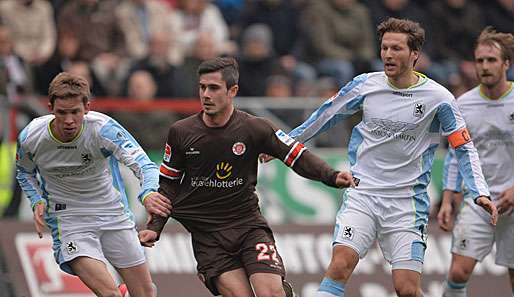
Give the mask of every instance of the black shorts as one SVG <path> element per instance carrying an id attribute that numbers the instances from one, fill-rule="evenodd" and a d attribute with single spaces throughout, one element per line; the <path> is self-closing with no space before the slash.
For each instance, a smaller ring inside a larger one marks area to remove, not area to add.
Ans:
<path id="1" fill-rule="evenodd" d="M 271 273 L 281 275 L 284 279 L 285 275 L 285 271 L 282 260 L 276 248 L 274 238 L 272 232 L 269 228 L 235 228 L 213 232 L 198 232 L 192 233 L 192 244 L 195 257 L 198 264 L 197 268 L 199 277 L 214 296 L 219 295 L 216 285 L 216 278 L 225 272 L 241 268 L 244 268 L 248 276 L 258 272 Z"/>

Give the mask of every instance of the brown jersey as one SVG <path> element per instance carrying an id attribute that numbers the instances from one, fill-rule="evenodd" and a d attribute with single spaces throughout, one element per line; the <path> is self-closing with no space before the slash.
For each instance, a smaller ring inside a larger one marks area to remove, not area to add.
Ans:
<path id="1" fill-rule="evenodd" d="M 275 157 L 294 169 L 300 175 L 334 186 L 336 172 L 320 159 L 309 153 L 303 145 L 291 138 L 284 132 L 276 129 L 272 123 L 265 119 L 253 116 L 235 109 L 227 124 L 222 127 L 207 127 L 202 119 L 202 112 L 175 123 L 170 128 L 165 149 L 164 160 L 160 168 L 160 192 L 170 199 L 173 207 L 171 216 L 180 222 L 190 231 L 216 231 L 245 225 L 268 226 L 258 207 L 258 198 L 255 192 L 259 154 L 264 153 Z"/>

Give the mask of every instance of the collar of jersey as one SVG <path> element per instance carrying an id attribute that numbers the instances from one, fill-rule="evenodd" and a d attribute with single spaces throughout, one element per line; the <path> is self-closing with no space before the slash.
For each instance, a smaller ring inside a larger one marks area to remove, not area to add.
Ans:
<path id="1" fill-rule="evenodd" d="M 514 82 L 511 82 L 510 87 L 508 90 L 497 99 L 492 99 L 488 97 L 483 93 L 481 89 L 481 85 L 480 84 L 478 88 L 480 96 L 485 99 L 489 101 L 495 101 L 500 100 L 504 98 L 510 94 L 514 87 Z"/>
<path id="2" fill-rule="evenodd" d="M 48 132 L 52 139 L 58 143 L 62 144 L 69 143 L 73 142 L 74 141 L 80 137 L 85 128 L 85 124 L 83 121 L 82 126 L 79 132 L 75 138 L 68 142 L 63 142 L 61 141 L 52 133 L 51 128 L 51 123 L 56 119 L 52 119 L 48 124 L 47 126 Z"/>
<path id="3" fill-rule="evenodd" d="M 415 71 L 413 73 L 419 77 L 418 81 L 414 84 L 406 88 L 403 88 L 404 89 L 411 89 L 422 85 L 426 83 L 428 80 L 427 76 L 419 72 Z M 387 77 L 386 76 L 387 83 L 390 87 L 397 90 L 401 90 L 402 88 L 399 88 L 395 86 L 391 83 Z"/>

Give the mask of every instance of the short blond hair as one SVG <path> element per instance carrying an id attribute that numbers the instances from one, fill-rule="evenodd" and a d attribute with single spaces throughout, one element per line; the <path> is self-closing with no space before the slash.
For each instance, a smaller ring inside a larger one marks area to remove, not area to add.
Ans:
<path id="1" fill-rule="evenodd" d="M 52 107 L 56 99 L 67 99 L 71 98 L 80 97 L 85 105 L 87 104 L 91 95 L 88 81 L 84 78 L 80 76 L 71 74 L 67 72 L 61 72 L 51 81 L 48 92 L 50 103 Z"/>
<path id="2" fill-rule="evenodd" d="M 504 61 L 511 61 L 514 57 L 514 37 L 511 33 L 507 33 L 497 32 L 492 26 L 488 26 L 483 29 L 481 33 L 477 39 L 475 46 L 475 50 L 479 45 L 484 44 L 490 45 L 496 47 L 497 47 L 501 50 L 501 54 Z"/>

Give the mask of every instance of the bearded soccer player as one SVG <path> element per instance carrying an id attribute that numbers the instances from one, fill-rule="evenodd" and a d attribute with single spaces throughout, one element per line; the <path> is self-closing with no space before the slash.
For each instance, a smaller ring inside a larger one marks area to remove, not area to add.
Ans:
<path id="1" fill-rule="evenodd" d="M 497 217 L 497 210 L 489 198 L 488 187 L 484 179 L 475 147 L 468 136 L 466 126 L 450 92 L 439 84 L 414 70 L 414 66 L 419 57 L 424 40 L 424 29 L 417 23 L 409 20 L 390 18 L 378 26 L 384 71 L 359 75 L 328 100 L 302 124 L 288 134 L 297 141 L 304 142 L 327 130 L 359 110 L 363 111 L 362 121 L 354 128 L 349 142 L 348 153 L 352 175 L 360 181 L 357 186 L 346 191 L 336 221 L 331 261 L 315 297 L 344 297 L 345 286 L 359 261 L 377 239 L 385 258 L 391 265 L 394 288 L 398 296 L 421 297 L 422 293 L 420 283 L 426 243 L 429 203 L 427 188 L 431 175 L 432 164 L 440 135 L 446 136 L 457 154 L 459 167 L 468 186 L 471 200 L 490 212 L 490 223 L 495 225 Z"/>
<path id="2" fill-rule="evenodd" d="M 512 252 L 514 245 L 514 168 L 514 132 L 512 128 L 514 123 L 514 99 L 513 82 L 507 80 L 507 73 L 514 57 L 514 35 L 507 33 L 500 33 L 489 27 L 482 31 L 476 42 L 474 53 L 475 67 L 480 84 L 458 98 L 457 103 L 462 113 L 478 151 L 485 178 L 490 188 L 491 196 L 500 214 L 496 228 L 488 223 L 488 213 L 466 199 L 459 210 L 457 220 L 453 232 L 451 265 L 444 288 L 443 297 L 467 297 L 467 283 L 477 262 L 482 261 L 496 242 L 496 264 L 508 268 L 512 288 L 514 288 L 514 259 Z M 462 192 L 462 174 L 459 173 L 455 151 L 450 150 L 445 161 L 443 202 L 438 216 L 439 223 L 442 229 L 448 231 L 452 229 L 453 195 L 457 192 Z M 465 195 L 472 194 L 464 189 Z"/>
<path id="3" fill-rule="evenodd" d="M 117 270 L 125 282 L 132 297 L 156 297 L 156 292 L 146 262 L 143 250 L 139 243 L 132 213 L 130 209 L 118 166 L 120 162 L 130 168 L 141 183 L 139 198 L 149 213 L 167 216 L 170 206 L 168 200 L 157 192 L 159 172 L 157 167 L 148 157 L 133 137 L 113 119 L 103 114 L 89 110 L 90 89 L 87 81 L 82 77 L 63 72 L 55 77 L 49 87 L 49 108 L 52 114 L 36 118 L 23 129 L 18 138 L 17 157 L 17 180 L 29 199 L 33 210 L 36 229 L 40 237 L 46 225 L 52 232 L 54 256 L 61 269 L 70 274 L 76 275 L 98 296 L 121 296 L 107 268 L 107 261 Z"/>
<path id="4" fill-rule="evenodd" d="M 299 143 L 277 128 L 269 121 L 235 109 L 232 102 L 238 91 L 238 64 L 233 58 L 217 58 L 202 63 L 198 69 L 200 98 L 203 108 L 202 112 L 175 123 L 170 128 L 165 149 L 164 161 L 161 166 L 160 192 L 171 200 L 172 208 L 171 217 L 177 220 L 190 232 L 199 275 L 213 295 L 240 297 L 294 297 L 290 284 L 284 282 L 285 270 L 271 230 L 260 211 L 255 191 L 259 153 L 264 153 L 277 157 L 299 174 L 333 187 L 346 187 L 354 185 L 351 174 L 334 170 Z M 167 220 L 153 215 L 147 229 L 140 232 L 140 240 L 144 245 L 153 246 Z"/>

